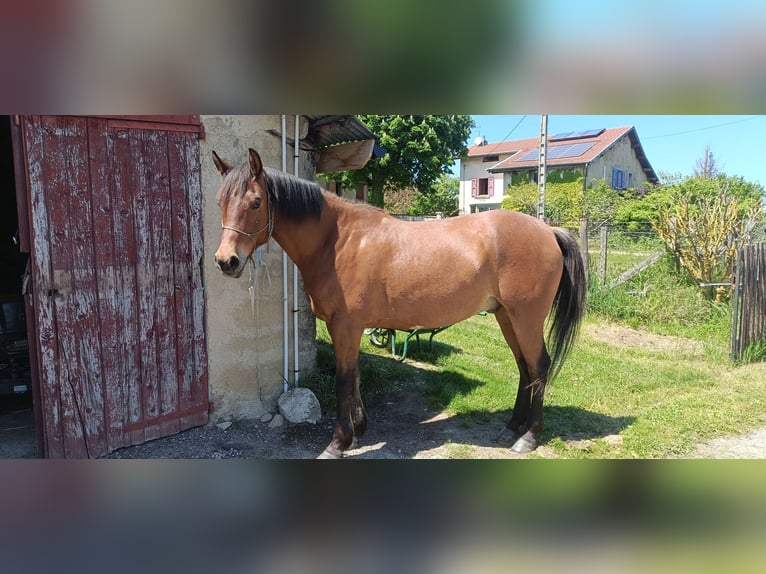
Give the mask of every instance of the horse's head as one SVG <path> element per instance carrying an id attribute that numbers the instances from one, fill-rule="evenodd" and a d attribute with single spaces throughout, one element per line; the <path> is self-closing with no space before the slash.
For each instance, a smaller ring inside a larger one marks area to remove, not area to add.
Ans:
<path id="1" fill-rule="evenodd" d="M 268 241 L 273 228 L 273 212 L 270 208 L 270 203 L 261 158 L 255 150 L 249 148 L 249 162 L 236 167 L 223 160 L 213 151 L 213 159 L 216 167 L 223 179 L 221 187 L 217 195 L 217 202 L 221 210 L 223 230 L 219 246 L 214 256 L 217 265 L 224 274 L 236 278 L 241 276 L 247 261 L 252 255 L 256 247 Z"/>

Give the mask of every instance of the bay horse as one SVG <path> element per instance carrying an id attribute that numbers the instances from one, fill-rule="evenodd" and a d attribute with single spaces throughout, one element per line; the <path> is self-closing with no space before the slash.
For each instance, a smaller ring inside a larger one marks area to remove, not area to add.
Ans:
<path id="1" fill-rule="evenodd" d="M 519 385 L 511 417 L 506 426 L 513 435 L 512 451 L 523 453 L 534 451 L 543 423 L 543 400 L 547 382 L 555 376 L 574 342 L 583 313 L 587 283 L 578 244 L 565 230 L 554 228 L 531 216 L 503 209 L 433 221 L 403 222 L 372 206 L 350 202 L 321 189 L 318 185 L 264 166 L 258 153 L 250 148 L 248 161 L 235 167 L 213 152 L 214 163 L 223 180 L 216 199 L 222 214 L 222 236 L 214 258 L 223 275 L 239 278 L 256 247 L 273 238 L 299 268 L 314 315 L 326 322 L 336 356 L 336 391 L 337 411 L 331 442 L 318 458 L 340 458 L 367 429 L 367 416 L 360 396 L 359 351 L 364 328 L 373 327 L 396 329 L 434 328 L 451 325 L 483 311 L 493 313 L 518 365 Z M 552 356 L 546 351 L 544 324 L 551 314 L 548 335 Z"/>

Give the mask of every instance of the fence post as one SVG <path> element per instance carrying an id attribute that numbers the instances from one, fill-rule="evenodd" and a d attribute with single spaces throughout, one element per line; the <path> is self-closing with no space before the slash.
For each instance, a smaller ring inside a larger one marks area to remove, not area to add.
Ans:
<path id="1" fill-rule="evenodd" d="M 735 263 L 735 268 L 733 280 L 732 315 L 732 321 L 730 355 L 731 360 L 735 361 L 740 358 L 739 333 L 739 326 L 741 318 L 741 309 L 740 302 L 742 286 L 741 278 L 742 260 L 744 256 L 744 248 L 738 248 L 737 257 Z"/>
<path id="2" fill-rule="evenodd" d="M 585 271 L 587 277 L 589 270 L 589 261 L 588 238 L 588 225 L 587 218 L 580 218 L 579 230 L 581 247 L 581 252 Z"/>
<path id="3" fill-rule="evenodd" d="M 604 284 L 606 280 L 607 259 L 608 227 L 605 225 L 600 228 L 600 247 L 599 270 L 599 277 L 602 284 Z"/>

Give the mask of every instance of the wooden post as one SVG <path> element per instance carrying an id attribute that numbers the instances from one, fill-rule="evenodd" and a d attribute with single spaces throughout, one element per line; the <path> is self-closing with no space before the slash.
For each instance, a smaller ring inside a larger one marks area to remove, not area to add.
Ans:
<path id="1" fill-rule="evenodd" d="M 579 231 L 580 235 L 581 251 L 584 266 L 587 276 L 589 268 L 589 261 L 588 238 L 588 231 L 587 218 L 582 218 L 580 221 Z"/>
<path id="2" fill-rule="evenodd" d="M 599 277 L 602 284 L 604 284 L 606 280 L 607 258 L 608 227 L 605 225 L 600 228 L 600 247 L 599 270 Z"/>

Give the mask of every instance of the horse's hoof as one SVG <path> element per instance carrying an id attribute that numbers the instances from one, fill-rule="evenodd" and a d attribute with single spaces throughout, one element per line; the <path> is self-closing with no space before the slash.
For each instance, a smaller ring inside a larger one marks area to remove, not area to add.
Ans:
<path id="1" fill-rule="evenodd" d="M 536 442 L 535 438 L 527 433 L 521 437 L 515 442 L 511 448 L 513 452 L 521 454 L 526 454 L 531 452 L 535 450 L 536 446 Z"/>
<path id="2" fill-rule="evenodd" d="M 317 460 L 328 460 L 341 459 L 343 456 L 343 452 L 334 447 L 328 446 L 318 457 L 317 455 Z"/>
<path id="3" fill-rule="evenodd" d="M 520 437 L 519 433 L 508 428 L 504 427 L 500 432 L 493 440 L 493 442 L 515 443 Z"/>

